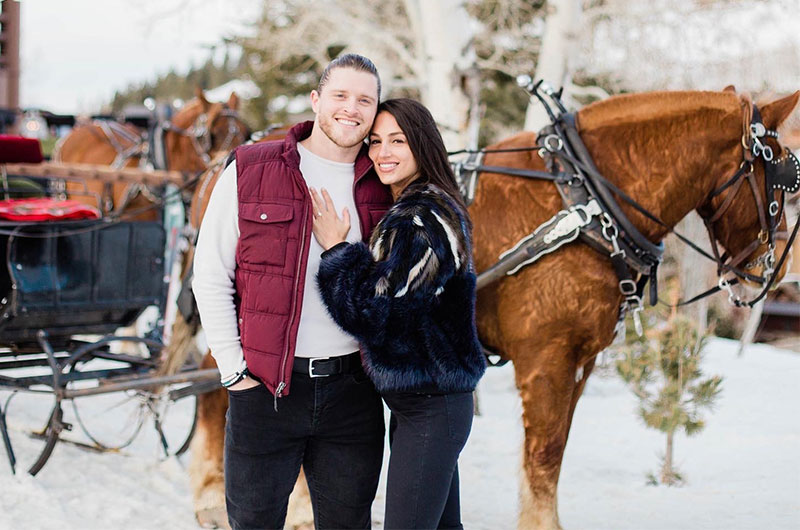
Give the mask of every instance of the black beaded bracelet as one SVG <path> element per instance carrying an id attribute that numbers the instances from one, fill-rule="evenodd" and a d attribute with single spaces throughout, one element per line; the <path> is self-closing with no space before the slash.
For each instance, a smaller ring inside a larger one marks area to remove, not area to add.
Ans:
<path id="1" fill-rule="evenodd" d="M 246 378 L 249 374 L 249 370 L 245 367 L 244 370 L 238 373 L 231 379 L 222 383 L 221 383 L 224 388 L 228 388 L 240 382 Z"/>

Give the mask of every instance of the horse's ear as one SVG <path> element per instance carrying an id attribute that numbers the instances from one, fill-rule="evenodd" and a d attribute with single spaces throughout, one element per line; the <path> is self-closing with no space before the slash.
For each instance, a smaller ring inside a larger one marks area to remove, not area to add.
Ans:
<path id="1" fill-rule="evenodd" d="M 727 92 L 736 93 L 736 90 L 734 85 L 727 85 L 723 90 L 723 92 Z"/>
<path id="2" fill-rule="evenodd" d="M 776 129 L 791 115 L 797 106 L 798 100 L 800 100 L 800 90 L 793 94 L 777 100 L 765 105 L 760 109 L 764 125 L 770 129 Z"/>
<path id="3" fill-rule="evenodd" d="M 200 103 L 202 107 L 204 112 L 207 112 L 211 104 L 207 101 L 204 94 L 202 88 L 198 87 L 195 88 L 195 96 Z"/>
<path id="4" fill-rule="evenodd" d="M 238 110 L 239 105 L 240 101 L 238 95 L 234 92 L 232 92 L 230 96 L 227 104 L 228 108 L 234 110 Z"/>

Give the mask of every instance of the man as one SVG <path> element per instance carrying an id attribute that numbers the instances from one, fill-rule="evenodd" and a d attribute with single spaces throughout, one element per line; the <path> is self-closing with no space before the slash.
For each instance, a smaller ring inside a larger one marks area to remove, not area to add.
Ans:
<path id="1" fill-rule="evenodd" d="M 209 345 L 230 395 L 225 438 L 225 483 L 228 514 L 232 528 L 283 528 L 289 497 L 302 463 L 309 485 L 317 528 L 370 528 L 370 509 L 377 487 L 383 451 L 383 410 L 380 398 L 361 368 L 357 342 L 338 328 L 325 309 L 315 283 L 322 249 L 312 235 L 312 202 L 307 188 L 326 189 L 336 205 L 344 205 L 352 220 L 348 241 L 365 240 L 391 203 L 390 193 L 376 178 L 364 142 L 375 116 L 380 93 L 380 79 L 373 63 L 360 55 L 347 54 L 329 63 L 310 99 L 316 119 L 293 127 L 284 141 L 242 146 L 215 186 L 199 234 L 195 258 L 193 288 Z"/>

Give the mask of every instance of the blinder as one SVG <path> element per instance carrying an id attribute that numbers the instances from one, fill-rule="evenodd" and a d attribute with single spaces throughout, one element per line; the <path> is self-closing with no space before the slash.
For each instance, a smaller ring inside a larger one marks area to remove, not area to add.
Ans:
<path id="1" fill-rule="evenodd" d="M 794 193 L 800 190 L 800 160 L 789 150 L 785 148 L 785 155 L 778 161 L 771 161 L 765 165 L 766 171 L 767 184 L 772 192 L 779 190 L 790 193 Z"/>

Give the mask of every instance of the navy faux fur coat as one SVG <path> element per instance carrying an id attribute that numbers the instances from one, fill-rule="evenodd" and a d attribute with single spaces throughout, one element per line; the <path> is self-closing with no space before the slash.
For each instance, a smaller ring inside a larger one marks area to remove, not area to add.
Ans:
<path id="1" fill-rule="evenodd" d="M 323 300 L 335 321 L 360 341 L 365 370 L 380 392 L 418 392 L 447 393 L 473 391 L 486 366 L 475 328 L 475 276 L 471 255 L 471 244 L 466 214 L 440 189 L 432 184 L 412 184 L 402 194 L 373 232 L 369 248 L 363 243 L 342 243 L 324 252 L 317 279 Z"/>

